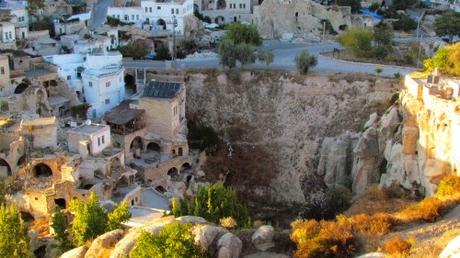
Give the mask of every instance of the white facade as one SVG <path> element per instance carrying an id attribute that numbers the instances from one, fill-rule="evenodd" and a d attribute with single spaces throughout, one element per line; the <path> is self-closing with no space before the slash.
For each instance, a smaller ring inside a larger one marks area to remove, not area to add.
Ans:
<path id="1" fill-rule="evenodd" d="M 212 22 L 219 24 L 227 24 L 233 22 L 246 22 L 250 23 L 252 16 L 251 0 L 213 0 L 206 3 L 202 3 L 202 0 L 196 0 L 195 3 L 198 7 L 199 11 L 203 16 L 207 16 L 211 18 Z"/>
<path id="2" fill-rule="evenodd" d="M 15 42 L 16 38 L 15 28 L 14 24 L 13 24 L 9 22 L 0 22 L 0 26 L 1 38 L 2 43 L 11 43 Z"/>
<path id="3" fill-rule="evenodd" d="M 24 1 L 5 1 L 4 4 L 0 9 L 9 10 L 10 10 L 10 14 L 15 17 L 10 22 L 14 24 L 16 37 L 18 39 L 24 39 L 28 37 L 29 16 L 26 7 L 26 2 Z"/>
<path id="4" fill-rule="evenodd" d="M 131 22 L 137 25 L 147 24 L 150 25 L 149 30 L 152 30 L 153 32 L 172 31 L 175 17 L 176 23 L 175 32 L 180 35 L 184 33 L 184 18 L 193 15 L 193 0 L 175 1 L 167 0 L 163 1 L 159 0 L 143 0 L 140 7 L 110 7 L 108 11 L 107 15 L 111 17 L 116 18 L 123 22 Z"/>
<path id="5" fill-rule="evenodd" d="M 68 131 L 68 140 L 69 152 L 80 153 L 81 145 L 87 145 L 91 155 L 96 155 L 102 152 L 103 150 L 111 145 L 111 139 L 110 126 L 106 125 L 92 124 L 85 124 L 75 128 Z"/>
<path id="6" fill-rule="evenodd" d="M 50 56 L 46 58 L 47 61 L 58 66 L 58 73 L 60 77 L 68 82 L 83 102 L 89 103 L 91 107 L 88 111 L 88 117 L 96 118 L 101 116 L 107 111 L 120 104 L 120 102 L 125 98 L 124 69 L 122 65 L 122 55 L 118 52 L 110 52 L 102 51 L 99 53 L 85 54 L 71 54 Z"/>

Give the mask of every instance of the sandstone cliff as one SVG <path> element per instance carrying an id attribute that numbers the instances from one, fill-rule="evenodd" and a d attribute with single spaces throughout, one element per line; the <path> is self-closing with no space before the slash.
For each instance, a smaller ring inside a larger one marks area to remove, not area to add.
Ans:
<path id="1" fill-rule="evenodd" d="M 414 80 L 410 77 L 406 77 L 405 88 L 400 92 L 398 102 L 386 111 L 384 115 L 378 119 L 370 119 L 368 127 L 361 137 L 356 150 L 357 155 L 353 172 L 353 189 L 355 193 L 362 193 L 369 183 L 376 183 L 380 181 L 380 185 L 384 187 L 401 187 L 412 192 L 417 195 L 432 195 L 441 177 L 449 173 L 458 173 L 460 166 L 460 101 L 445 98 L 426 87 L 422 87 L 422 82 Z"/>
<path id="2" fill-rule="evenodd" d="M 370 114 L 375 112 L 381 114 L 388 106 L 391 98 L 399 88 L 399 82 L 387 79 L 377 79 L 373 77 L 352 75 L 322 75 L 300 76 L 277 72 L 242 73 L 241 82 L 236 83 L 229 80 L 225 74 L 214 71 L 189 73 L 187 83 L 187 116 L 189 121 L 211 126 L 221 135 L 225 146 L 213 156 L 207 158 L 206 174 L 219 178 L 225 177 L 227 182 L 244 194 L 244 199 L 271 204 L 275 202 L 290 203 L 303 203 L 313 196 L 312 193 L 323 187 L 323 178 L 328 185 L 341 184 L 351 186 L 351 173 L 354 156 L 353 151 L 361 131 Z"/>

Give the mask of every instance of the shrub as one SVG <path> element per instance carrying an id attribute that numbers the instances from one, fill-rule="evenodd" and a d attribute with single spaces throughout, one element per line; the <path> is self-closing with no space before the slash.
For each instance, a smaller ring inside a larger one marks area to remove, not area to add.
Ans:
<path id="1" fill-rule="evenodd" d="M 377 46 L 386 46 L 387 48 L 391 46 L 393 42 L 394 33 L 392 28 L 391 27 L 391 26 L 386 23 L 381 22 L 375 26 L 374 29 L 374 40 Z"/>
<path id="2" fill-rule="evenodd" d="M 291 240 L 297 245 L 297 249 L 293 256 L 298 257 L 307 258 L 320 257 L 352 257 L 356 252 L 358 245 L 356 240 L 349 225 L 336 223 L 327 221 L 305 220 L 307 221 L 298 220 L 291 223 L 292 231 L 290 235 Z"/>
<path id="3" fill-rule="evenodd" d="M 141 40 L 137 40 L 119 48 L 119 50 L 124 57 L 131 57 L 135 59 L 140 59 L 146 57 L 148 53 L 147 47 L 145 43 Z"/>
<path id="4" fill-rule="evenodd" d="M 56 236 L 55 238 L 58 242 L 58 246 L 61 252 L 64 252 L 72 248 L 73 246 L 69 238 L 69 235 L 67 230 L 68 226 L 68 223 L 65 215 L 59 207 L 57 206 L 54 211 L 53 216 L 52 214 L 51 226 Z"/>
<path id="5" fill-rule="evenodd" d="M 192 225 L 187 223 L 183 224 L 179 222 L 174 222 L 174 223 L 166 225 L 162 230 L 155 234 L 149 233 L 143 231 L 138 239 L 134 248 L 130 253 L 130 257 L 137 258 L 152 258 L 175 257 L 196 258 L 207 257 L 206 253 L 201 248 L 195 244 L 194 237 L 191 231 Z"/>
<path id="6" fill-rule="evenodd" d="M 258 53 L 258 57 L 259 61 L 260 61 L 264 63 L 268 66 L 272 63 L 273 63 L 273 60 L 274 56 L 272 51 L 270 50 L 262 50 Z"/>
<path id="7" fill-rule="evenodd" d="M 182 200 L 174 199 L 172 205 L 172 211 L 175 217 L 189 215 L 193 215 L 202 217 L 213 223 L 218 223 L 221 218 L 231 217 L 236 220 L 238 225 L 242 226 L 247 225 L 249 218 L 247 208 L 239 202 L 235 191 L 231 188 L 226 187 L 221 183 L 216 183 L 209 186 L 199 186 L 194 198 L 191 198 Z"/>
<path id="8" fill-rule="evenodd" d="M 398 20 L 392 23 L 393 25 L 394 30 L 404 31 L 409 32 L 416 29 L 417 27 L 417 22 L 408 16 L 408 15 L 403 14 L 401 15 L 400 15 Z"/>
<path id="9" fill-rule="evenodd" d="M 156 51 L 155 61 L 156 60 L 171 60 L 171 55 L 168 47 L 165 44 L 161 44 Z"/>
<path id="10" fill-rule="evenodd" d="M 197 149 L 201 150 L 201 151 L 205 150 L 209 153 L 212 153 L 215 149 L 219 141 L 218 135 L 215 130 L 211 127 L 207 126 L 197 125 L 190 121 L 188 124 L 188 137 L 190 148 Z"/>
<path id="11" fill-rule="evenodd" d="M 351 223 L 354 232 L 363 234 L 374 235 L 384 235 L 390 232 L 394 224 L 394 220 L 391 215 L 384 213 L 377 213 L 372 215 L 364 214 L 360 214 L 347 218 L 343 216 L 338 216 L 338 221 L 344 222 L 345 220 L 349 223 Z"/>
<path id="12" fill-rule="evenodd" d="M 123 201 L 120 205 L 116 205 L 114 210 L 108 214 L 107 228 L 106 231 L 109 231 L 114 230 L 120 228 L 122 223 L 126 221 L 131 217 L 131 213 L 130 212 L 126 201 Z"/>
<path id="13" fill-rule="evenodd" d="M 296 55 L 295 61 L 297 69 L 301 74 L 307 74 L 310 68 L 317 65 L 317 58 L 309 53 L 307 50 L 303 50 L 297 57 Z"/>
<path id="14" fill-rule="evenodd" d="M 383 68 L 379 67 L 377 67 L 376 66 L 375 71 L 377 74 L 381 74 L 383 72 Z"/>
<path id="15" fill-rule="evenodd" d="M 223 40 L 228 40 L 232 42 L 237 45 L 238 44 L 244 43 L 246 44 L 258 46 L 262 44 L 262 40 L 256 27 L 253 25 L 238 23 L 232 23 L 226 27 L 226 31 Z"/>
<path id="16" fill-rule="evenodd" d="M 458 58 L 460 58 L 460 43 L 458 43 L 453 45 L 440 48 L 431 59 L 424 60 L 424 69 L 430 72 L 437 68 L 442 72 L 456 76 L 460 76 L 460 64 L 458 64 Z"/>
<path id="17" fill-rule="evenodd" d="M 442 15 L 435 20 L 434 25 L 435 31 L 438 36 L 448 36 L 449 38 L 449 42 L 452 42 L 454 36 L 459 36 L 460 34 L 460 14 L 456 12 L 451 11 L 447 11 Z"/>
<path id="18" fill-rule="evenodd" d="M 372 30 L 363 28 L 352 28 L 342 34 L 339 38 L 339 42 L 346 48 L 352 51 L 355 56 L 361 57 L 365 57 L 370 55 L 372 50 L 372 46 L 373 34 Z"/>
<path id="19" fill-rule="evenodd" d="M 34 257 L 30 249 L 30 242 L 29 238 L 27 234 L 27 228 L 22 219 L 19 212 L 15 206 L 6 206 L 2 204 L 0 207 L 0 257 Z"/>
<path id="20" fill-rule="evenodd" d="M 389 254 L 405 254 L 410 250 L 411 246 L 412 246 L 410 242 L 406 240 L 399 236 L 394 236 L 385 242 L 384 247 L 385 252 Z"/>
<path id="21" fill-rule="evenodd" d="M 435 197 L 429 197 L 422 200 L 421 202 L 414 204 L 399 212 L 397 215 L 401 220 L 408 222 L 417 222 L 421 221 L 432 222 L 436 220 L 441 214 L 441 213 L 446 206 L 444 202 Z"/>
<path id="22" fill-rule="evenodd" d="M 398 73 L 394 73 L 394 78 L 396 79 L 400 79 L 402 77 L 401 73 L 397 72 Z M 394 103 L 393 101 L 392 103 Z"/>
<path id="23" fill-rule="evenodd" d="M 453 174 L 444 177 L 440 182 L 436 191 L 436 196 L 441 197 L 439 198 L 446 197 L 451 197 L 460 194 L 460 177 L 457 176 Z"/>
<path id="24" fill-rule="evenodd" d="M 228 229 L 232 229 L 237 227 L 237 222 L 231 217 L 220 218 L 219 224 L 223 227 Z"/>
<path id="25" fill-rule="evenodd" d="M 218 53 L 220 58 L 220 62 L 223 66 L 227 66 L 229 68 L 234 68 L 238 61 L 243 65 L 255 62 L 256 58 L 254 51 L 251 45 L 244 43 L 235 44 L 234 42 L 226 39 L 220 42 L 218 46 Z"/>

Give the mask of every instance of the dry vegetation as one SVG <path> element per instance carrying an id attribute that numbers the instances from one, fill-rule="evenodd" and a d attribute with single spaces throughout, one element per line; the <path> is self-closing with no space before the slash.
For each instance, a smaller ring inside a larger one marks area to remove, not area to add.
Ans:
<path id="1" fill-rule="evenodd" d="M 439 185 L 436 195 L 432 197 L 428 197 L 419 202 L 397 211 L 385 212 L 387 204 L 381 205 L 374 201 L 376 207 L 366 214 L 340 215 L 333 221 L 299 220 L 292 223 L 292 229 L 291 238 L 296 244 L 298 248 L 294 257 L 350 257 L 357 254 L 359 245 L 361 251 L 367 252 L 374 251 L 379 247 L 377 243 L 386 235 L 392 231 L 418 223 L 436 221 L 451 208 L 460 203 L 460 177 L 452 176 L 446 176 Z M 386 241 L 383 247 L 384 251 L 394 257 L 406 257 L 411 247 L 415 244 L 415 240 L 402 239 L 401 237 L 396 236 Z M 385 193 L 377 194 L 375 190 L 371 190 L 372 195 L 366 201 L 373 198 L 383 200 L 387 200 Z M 447 240 L 439 244 L 445 246 Z M 380 211 L 373 214 L 372 211 Z M 445 239 L 451 239 L 447 235 Z"/>

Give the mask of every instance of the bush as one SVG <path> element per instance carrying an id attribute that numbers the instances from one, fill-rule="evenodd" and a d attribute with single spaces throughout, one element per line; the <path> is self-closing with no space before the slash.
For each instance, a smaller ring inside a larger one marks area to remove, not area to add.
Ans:
<path id="1" fill-rule="evenodd" d="M 57 206 L 54 211 L 53 216 L 52 214 L 51 226 L 55 234 L 55 238 L 58 244 L 58 246 L 61 252 L 65 252 L 70 249 L 74 247 L 73 246 L 69 238 L 69 235 L 67 230 L 68 226 L 67 218 L 60 208 Z"/>
<path id="2" fill-rule="evenodd" d="M 131 213 L 130 212 L 126 201 L 123 201 L 120 205 L 116 205 L 113 211 L 108 214 L 107 228 L 106 231 L 111 231 L 116 229 L 121 228 L 121 224 L 126 221 L 131 217 Z"/>
<path id="3" fill-rule="evenodd" d="M 232 229 L 237 227 L 237 222 L 231 217 L 220 218 L 219 224 L 223 227 L 228 229 Z"/>
<path id="4" fill-rule="evenodd" d="M 194 149 L 198 149 L 201 151 L 205 150 L 209 153 L 214 152 L 219 141 L 218 135 L 215 130 L 211 127 L 207 126 L 197 125 L 189 121 L 188 126 L 188 139 L 190 148 Z"/>
<path id="5" fill-rule="evenodd" d="M 209 221 L 218 224 L 221 218 L 231 217 L 235 219 L 238 225 L 243 226 L 247 225 L 249 220 L 247 208 L 239 202 L 235 191 L 231 188 L 226 187 L 220 183 L 216 183 L 209 186 L 199 186 L 194 198 L 184 199 L 185 200 L 173 199 L 172 206 L 172 211 L 175 217 L 189 215 L 193 215 L 202 217 Z"/>
<path id="6" fill-rule="evenodd" d="M 207 257 L 206 253 L 201 248 L 195 244 L 194 238 L 195 238 L 191 231 L 192 225 L 187 223 L 183 224 L 179 222 L 174 222 L 174 223 L 166 225 L 162 230 L 155 234 L 149 233 L 143 231 L 137 241 L 135 246 L 130 253 L 130 257 L 135 258 L 152 258 L 175 257 L 194 258 Z"/>
<path id="7" fill-rule="evenodd" d="M 229 67 L 227 68 L 232 68 L 236 67 L 237 61 L 238 61 L 243 65 L 255 62 L 256 58 L 254 51 L 251 45 L 246 43 L 241 43 L 235 44 L 232 40 L 225 39 L 219 43 L 218 48 L 218 53 L 220 57 L 220 63 L 224 66 Z"/>
<path id="8" fill-rule="evenodd" d="M 446 197 L 450 197 L 455 196 L 460 194 L 460 177 L 457 176 L 453 174 L 444 177 L 440 182 L 436 191 L 436 196 L 441 197 L 439 198 Z"/>
<path id="9" fill-rule="evenodd" d="M 352 51 L 355 56 L 362 57 L 366 57 L 371 55 L 372 49 L 372 41 L 374 36 L 372 30 L 363 28 L 352 28 L 347 31 L 340 36 L 339 41 L 344 47 Z"/>
<path id="10" fill-rule="evenodd" d="M 23 258 L 30 257 L 34 257 L 30 249 L 30 242 L 29 238 L 27 234 L 27 228 L 22 219 L 19 212 L 15 206 L 10 206 L 0 205 L 0 257 L 19 257 Z"/>
<path id="11" fill-rule="evenodd" d="M 417 22 L 408 16 L 408 15 L 403 14 L 401 15 L 400 15 L 398 20 L 392 23 L 393 25 L 394 30 L 409 32 L 415 30 L 417 27 Z"/>
<path id="12" fill-rule="evenodd" d="M 408 222 L 417 222 L 421 221 L 430 222 L 434 222 L 441 214 L 443 210 L 447 205 L 442 201 L 435 197 L 429 197 L 424 199 L 420 202 L 410 206 L 398 213 L 398 217 L 403 221 Z"/>
<path id="13" fill-rule="evenodd" d="M 426 59 L 424 62 L 424 69 L 430 72 L 437 68 L 442 72 L 448 74 L 456 76 L 460 76 L 460 65 L 458 61 L 460 57 L 460 43 L 456 43 L 456 44 L 440 48 L 431 59 Z"/>
<path id="14" fill-rule="evenodd" d="M 442 15 L 435 20 L 434 25 L 435 31 L 438 36 L 448 36 L 449 38 L 449 42 L 452 42 L 454 36 L 459 36 L 460 34 L 460 14 L 456 12 L 451 11 L 447 11 Z"/>
<path id="15" fill-rule="evenodd" d="M 258 57 L 259 61 L 260 61 L 264 63 L 268 66 L 272 63 L 273 63 L 273 60 L 274 56 L 272 51 L 270 50 L 262 50 L 258 53 Z"/>
<path id="16" fill-rule="evenodd" d="M 310 68 L 317 65 L 317 58 L 309 53 L 307 50 L 303 50 L 297 57 L 296 55 L 295 61 L 297 69 L 301 74 L 307 74 Z"/>
<path id="17" fill-rule="evenodd" d="M 119 50 L 123 56 L 124 57 L 131 57 L 135 59 L 141 59 L 146 57 L 148 53 L 148 50 L 146 44 L 141 40 L 137 40 L 119 48 Z"/>
<path id="18" fill-rule="evenodd" d="M 238 23 L 232 23 L 226 27 L 226 31 L 223 40 L 228 40 L 232 42 L 236 45 L 243 43 L 251 45 L 258 46 L 262 44 L 262 40 L 256 27 L 253 25 Z"/>
<path id="19" fill-rule="evenodd" d="M 372 215 L 364 214 L 360 214 L 352 216 L 348 218 L 344 216 L 338 216 L 337 219 L 340 223 L 351 223 L 354 232 L 362 234 L 373 235 L 384 235 L 390 232 L 394 224 L 394 220 L 392 216 L 388 214 L 384 213 L 377 213 Z"/>
<path id="20" fill-rule="evenodd" d="M 391 254 L 407 254 L 411 247 L 412 246 L 410 242 L 406 240 L 399 236 L 394 236 L 385 242 L 384 249 L 386 253 Z"/>
<path id="21" fill-rule="evenodd" d="M 155 60 L 171 60 L 172 58 L 168 47 L 164 44 L 162 44 L 157 48 L 156 53 Z"/>
<path id="22" fill-rule="evenodd" d="M 291 223 L 292 231 L 289 238 L 297 245 L 297 249 L 294 254 L 294 257 L 310 258 L 323 257 L 353 257 L 358 248 L 358 243 L 355 238 L 349 225 L 326 221 L 306 220 L 298 220 Z"/>

